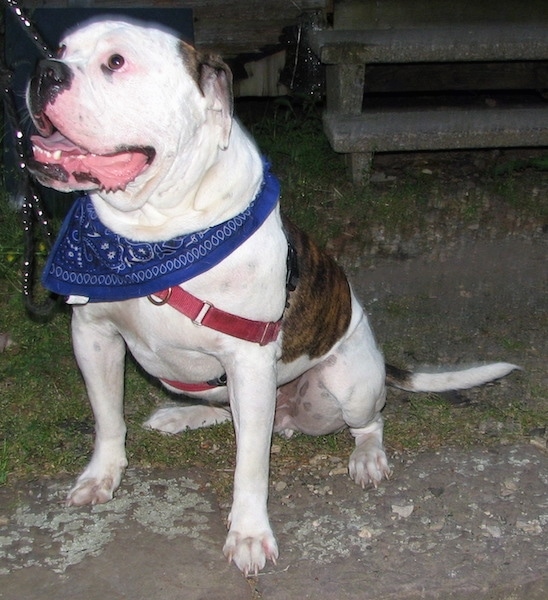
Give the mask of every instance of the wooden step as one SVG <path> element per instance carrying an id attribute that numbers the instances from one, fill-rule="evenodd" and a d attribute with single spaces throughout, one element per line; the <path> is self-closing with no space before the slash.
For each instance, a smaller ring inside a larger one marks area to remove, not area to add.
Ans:
<path id="1" fill-rule="evenodd" d="M 464 24 L 404 29 L 370 30 L 323 30 L 309 34 L 311 47 L 324 64 L 357 64 L 390 63 L 492 61 L 529 60 L 539 60 L 548 58 L 548 24 L 508 24 L 504 23 L 491 25 Z"/>
<path id="2" fill-rule="evenodd" d="M 427 150 L 548 145 L 548 106 L 540 105 L 534 108 L 459 108 L 449 109 L 365 111 L 360 115 L 347 115 L 325 112 L 323 119 L 325 132 L 334 150 L 343 153 Z"/>

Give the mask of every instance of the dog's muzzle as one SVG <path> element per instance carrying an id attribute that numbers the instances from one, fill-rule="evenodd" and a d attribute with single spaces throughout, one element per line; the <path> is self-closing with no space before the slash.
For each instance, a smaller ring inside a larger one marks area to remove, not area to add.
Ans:
<path id="1" fill-rule="evenodd" d="M 71 87 L 73 76 L 71 69 L 63 62 L 53 59 L 40 60 L 37 69 L 29 84 L 28 96 L 28 100 L 31 116 L 40 134 L 44 136 L 48 136 L 52 134 L 54 127 L 44 113 L 45 107 L 49 104 L 54 102 L 58 95 Z"/>

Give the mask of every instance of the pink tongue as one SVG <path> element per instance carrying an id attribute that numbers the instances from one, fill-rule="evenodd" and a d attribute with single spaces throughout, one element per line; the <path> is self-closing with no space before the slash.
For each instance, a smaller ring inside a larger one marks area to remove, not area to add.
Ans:
<path id="1" fill-rule="evenodd" d="M 36 135 L 31 137 L 32 144 L 45 151 L 53 153 L 58 150 L 65 152 L 69 152 L 73 151 L 84 155 L 86 151 L 80 148 L 57 131 L 55 131 L 50 137 L 44 137 Z"/>
<path id="2" fill-rule="evenodd" d="M 137 151 L 126 151 L 105 155 L 91 154 L 75 145 L 59 133 L 55 133 L 48 137 L 32 136 L 34 159 L 45 164 L 54 164 L 62 166 L 69 175 L 71 183 L 75 183 L 75 189 L 78 189 L 77 183 L 92 181 L 98 182 L 99 186 L 108 191 L 123 189 L 143 171 L 148 163 L 148 158 L 144 153 Z"/>

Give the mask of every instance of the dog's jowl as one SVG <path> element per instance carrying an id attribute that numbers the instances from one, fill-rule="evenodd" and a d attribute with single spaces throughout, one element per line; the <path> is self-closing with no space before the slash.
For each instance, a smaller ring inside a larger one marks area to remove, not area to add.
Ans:
<path id="1" fill-rule="evenodd" d="M 147 372 L 161 380 L 168 389 L 201 399 L 199 405 L 159 409 L 145 425 L 171 433 L 232 419 L 236 433 L 237 455 L 229 530 L 223 553 L 245 573 L 256 572 L 279 554 L 266 509 L 271 432 L 321 434 L 347 428 L 356 440 L 348 471 L 359 486 L 376 485 L 390 473 L 382 442 L 382 417 L 386 382 L 414 392 L 469 388 L 506 375 L 515 367 L 504 362 L 450 372 L 412 374 L 390 369 L 388 377 L 367 318 L 340 268 L 307 237 L 279 215 L 279 183 L 252 140 L 232 115 L 231 73 L 219 57 L 200 53 L 163 30 L 121 21 L 101 21 L 77 29 L 63 40 L 57 58 L 41 62 L 27 92 L 28 108 L 39 134 L 33 137 L 32 170 L 39 181 L 57 190 L 86 192 L 73 204 L 44 270 L 43 284 L 73 305 L 72 330 L 74 348 L 96 420 L 96 441 L 91 461 L 68 494 L 68 505 L 108 502 L 116 491 L 126 465 L 123 395 L 124 357 L 127 348 Z"/>

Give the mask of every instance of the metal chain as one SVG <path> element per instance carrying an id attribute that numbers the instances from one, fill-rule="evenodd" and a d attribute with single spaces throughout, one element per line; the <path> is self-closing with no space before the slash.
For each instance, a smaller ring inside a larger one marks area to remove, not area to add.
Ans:
<path id="1" fill-rule="evenodd" d="M 52 316 L 57 304 L 56 298 L 50 297 L 40 303 L 35 302 L 34 287 L 34 278 L 36 262 L 36 244 L 37 226 L 39 226 L 48 251 L 52 249 L 53 235 L 49 221 L 44 210 L 41 197 L 33 181 L 27 168 L 27 159 L 24 143 L 24 135 L 17 112 L 12 87 L 13 73 L 8 69 L 3 54 L 0 66 L 0 75 L 5 113 L 13 133 L 19 183 L 19 196 L 23 198 L 21 209 L 24 247 L 22 275 L 22 291 L 24 306 L 31 315 L 37 318 L 44 319 Z M 15 0 L 3 0 L 7 7 L 17 18 L 21 25 L 43 56 L 49 58 L 53 56 L 36 29 L 25 15 Z"/>
<path id="2" fill-rule="evenodd" d="M 26 16 L 16 0 L 3 0 L 9 9 L 17 18 L 22 27 L 38 49 L 41 54 L 48 58 L 52 58 L 53 54 L 48 47 L 37 30 Z"/>

